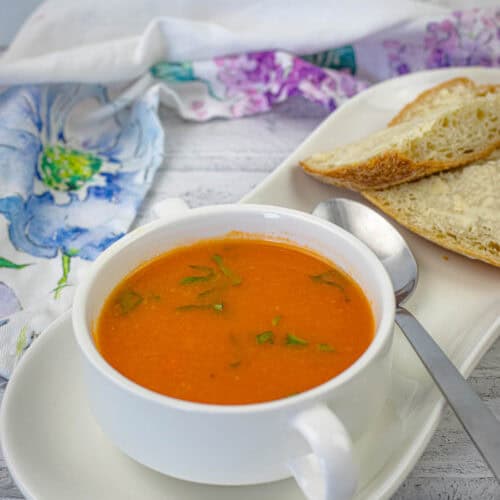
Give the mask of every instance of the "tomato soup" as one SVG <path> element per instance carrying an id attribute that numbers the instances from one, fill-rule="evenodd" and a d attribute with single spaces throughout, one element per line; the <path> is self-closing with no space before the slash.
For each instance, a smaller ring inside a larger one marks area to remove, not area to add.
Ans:
<path id="1" fill-rule="evenodd" d="M 129 379 L 144 387 L 168 396 L 189 401 L 217 404 L 243 404 L 263 402 L 291 396 L 326 382 L 353 364 L 368 347 L 374 336 L 375 324 L 370 306 L 360 287 L 347 275 L 318 255 L 283 242 L 233 237 L 203 241 L 168 252 L 144 264 L 127 276 L 115 289 L 106 301 L 95 325 L 94 334 L 97 348 L 110 365 Z"/>

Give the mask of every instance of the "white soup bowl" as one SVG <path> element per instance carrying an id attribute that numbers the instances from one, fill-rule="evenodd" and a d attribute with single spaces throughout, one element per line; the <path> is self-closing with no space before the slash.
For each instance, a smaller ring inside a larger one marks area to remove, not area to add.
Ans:
<path id="1" fill-rule="evenodd" d="M 137 461 L 160 472 L 189 481 L 223 485 L 255 484 L 279 480 L 293 475 L 308 498 L 315 499 L 349 499 L 356 489 L 357 467 L 353 454 L 351 441 L 367 431 L 387 396 L 395 305 L 391 282 L 381 263 L 367 247 L 341 228 L 306 213 L 272 206 L 246 205 L 223 205 L 182 211 L 173 217 L 165 217 L 135 230 L 107 249 L 96 261 L 76 293 L 73 310 L 73 326 L 83 361 L 83 375 L 91 411 L 104 432 L 118 448 Z M 161 395 L 136 384 L 111 367 L 96 349 L 92 329 L 107 297 L 122 279 L 141 264 L 171 249 L 204 239 L 223 236 L 232 230 L 287 239 L 293 244 L 310 249 L 331 261 L 346 272 L 361 286 L 371 305 L 376 325 L 375 338 L 358 360 L 342 373 L 321 385 L 289 398 L 256 404 L 238 405 L 219 405 L 190 402 Z"/>

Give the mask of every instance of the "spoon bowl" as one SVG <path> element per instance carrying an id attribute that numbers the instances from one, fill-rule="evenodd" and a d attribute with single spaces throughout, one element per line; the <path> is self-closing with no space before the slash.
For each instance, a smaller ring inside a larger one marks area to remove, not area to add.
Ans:
<path id="1" fill-rule="evenodd" d="M 400 233 L 384 218 L 374 211 L 359 203 L 348 199 L 334 198 L 321 203 L 315 208 L 312 214 L 327 220 L 345 229 L 367 245 L 376 255 L 387 270 L 392 282 L 398 304 L 405 302 L 412 294 L 417 284 L 418 278 L 418 268 L 415 258 Z"/>

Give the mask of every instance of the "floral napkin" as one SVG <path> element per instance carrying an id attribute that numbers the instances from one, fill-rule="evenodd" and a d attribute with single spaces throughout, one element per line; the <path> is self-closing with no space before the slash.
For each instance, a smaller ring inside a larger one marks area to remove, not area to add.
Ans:
<path id="1" fill-rule="evenodd" d="M 8 377 L 23 353 L 48 324 L 71 306 L 74 288 L 97 255 L 127 232 L 163 158 L 163 130 L 156 114 L 159 102 L 176 109 L 186 119 L 200 121 L 216 117 L 235 118 L 266 111 L 291 96 L 299 95 L 332 111 L 348 99 L 376 81 L 422 69 L 467 65 L 499 66 L 500 59 L 500 9 L 475 9 L 429 18 L 416 19 L 371 34 L 346 45 L 299 57 L 283 51 L 270 50 L 218 56 L 206 60 L 177 62 L 159 60 L 141 77 L 128 88 L 124 83 L 92 84 L 60 83 L 11 86 L 0 91 L 0 375 Z M 2 62 L 0 58 L 0 85 L 2 81 Z"/>

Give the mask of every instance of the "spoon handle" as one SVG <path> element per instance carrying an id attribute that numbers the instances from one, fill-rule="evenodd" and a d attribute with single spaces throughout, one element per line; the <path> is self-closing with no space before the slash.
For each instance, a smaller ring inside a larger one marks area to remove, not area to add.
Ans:
<path id="1" fill-rule="evenodd" d="M 398 307 L 396 311 L 396 322 L 425 366 L 481 454 L 498 480 L 500 481 L 500 422 L 473 390 L 442 350 L 413 315 L 404 308 Z"/>

